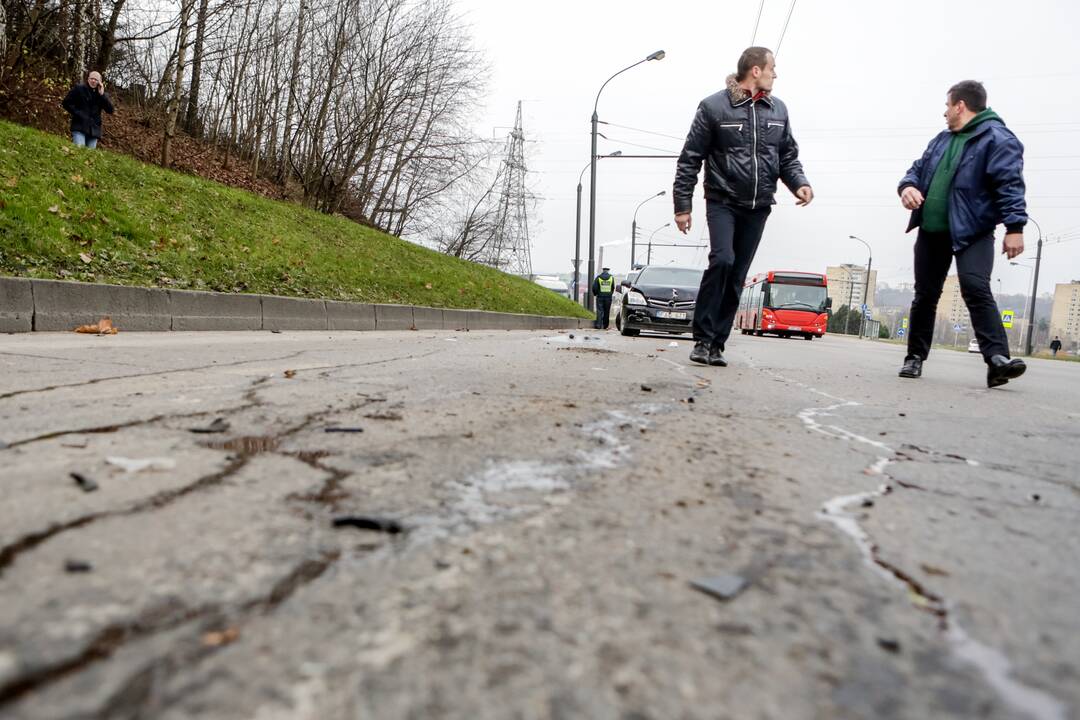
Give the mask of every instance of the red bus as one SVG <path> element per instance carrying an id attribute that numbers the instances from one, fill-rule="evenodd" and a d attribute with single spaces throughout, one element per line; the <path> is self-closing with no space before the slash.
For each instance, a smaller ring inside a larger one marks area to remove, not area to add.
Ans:
<path id="1" fill-rule="evenodd" d="M 825 335 L 828 318 L 827 311 L 832 302 L 827 296 L 827 279 L 823 274 L 789 271 L 770 271 L 753 277 L 745 283 L 734 325 L 744 334 L 762 335 L 770 333 L 785 337 L 800 335 L 808 340 Z"/>

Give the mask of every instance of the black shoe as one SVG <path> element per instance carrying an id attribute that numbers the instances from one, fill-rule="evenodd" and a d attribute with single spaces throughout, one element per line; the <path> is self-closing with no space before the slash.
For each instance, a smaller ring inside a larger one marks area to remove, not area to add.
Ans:
<path id="1" fill-rule="evenodd" d="M 708 364 L 709 356 L 709 350 L 707 344 L 703 342 L 696 342 L 690 356 L 690 360 L 697 363 Z"/>
<path id="2" fill-rule="evenodd" d="M 1020 377 L 1026 370 L 1026 365 L 1022 359 L 1010 359 L 1001 355 L 994 355 L 988 364 L 987 377 L 987 384 L 989 388 L 997 387 L 1008 383 L 1010 379 L 1014 379 Z"/>
<path id="3" fill-rule="evenodd" d="M 713 366 L 726 367 L 728 363 L 727 362 L 723 355 L 722 349 L 718 346 L 714 346 L 709 350 L 708 357 L 708 365 Z"/>
<path id="4" fill-rule="evenodd" d="M 923 360 L 916 356 L 907 356 L 901 369 L 898 373 L 899 377 L 910 378 L 917 378 L 921 377 Z"/>

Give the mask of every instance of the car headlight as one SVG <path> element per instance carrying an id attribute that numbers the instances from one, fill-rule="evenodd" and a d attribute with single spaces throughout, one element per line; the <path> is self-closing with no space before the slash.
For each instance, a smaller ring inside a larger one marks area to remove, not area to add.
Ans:
<path id="1" fill-rule="evenodd" d="M 628 305 L 632 305 L 643 306 L 647 304 L 645 297 L 640 293 L 633 291 L 627 292 L 626 301 Z"/>

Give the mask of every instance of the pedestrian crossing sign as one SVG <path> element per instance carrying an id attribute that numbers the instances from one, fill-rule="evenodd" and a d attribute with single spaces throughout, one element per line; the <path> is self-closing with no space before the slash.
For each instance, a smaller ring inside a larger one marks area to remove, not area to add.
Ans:
<path id="1" fill-rule="evenodd" d="M 1014 311 L 1010 310 L 1002 310 L 1002 323 L 1005 328 L 1013 328 Z"/>

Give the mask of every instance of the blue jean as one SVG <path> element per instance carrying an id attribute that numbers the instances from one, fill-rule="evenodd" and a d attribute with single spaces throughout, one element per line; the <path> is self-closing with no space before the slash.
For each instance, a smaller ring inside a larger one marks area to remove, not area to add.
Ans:
<path id="1" fill-rule="evenodd" d="M 72 139 L 75 145 L 86 147 L 90 149 L 95 149 L 98 141 L 97 138 L 87 138 L 84 133 L 76 131 L 72 131 Z"/>

